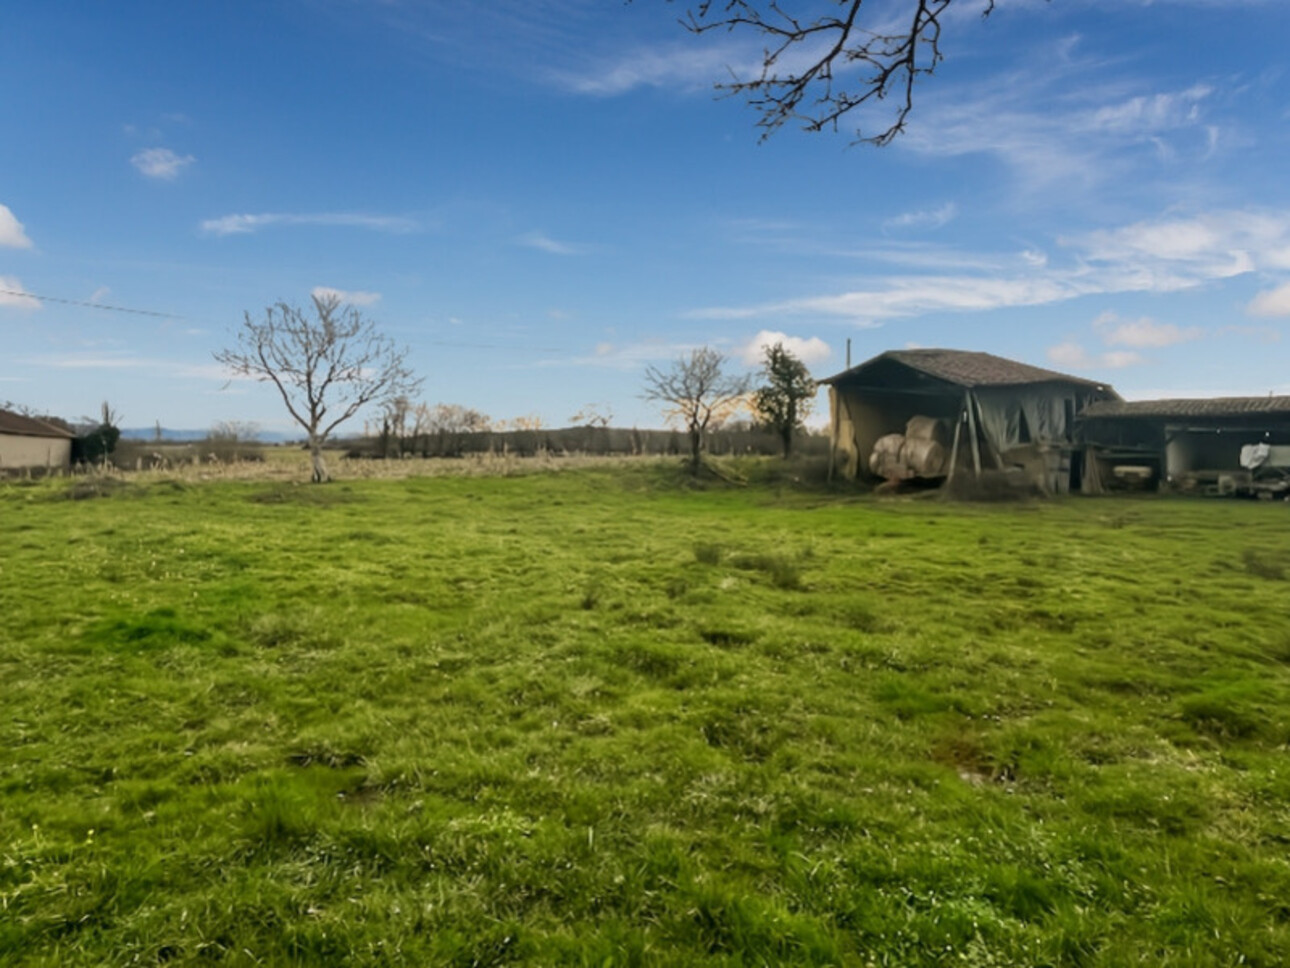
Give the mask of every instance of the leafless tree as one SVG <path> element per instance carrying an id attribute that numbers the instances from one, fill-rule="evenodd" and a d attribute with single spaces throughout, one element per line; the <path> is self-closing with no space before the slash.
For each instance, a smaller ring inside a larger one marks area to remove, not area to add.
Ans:
<path id="1" fill-rule="evenodd" d="M 582 427 L 596 427 L 605 428 L 609 426 L 613 419 L 613 412 L 609 403 L 589 403 L 569 418 L 571 425 Z"/>
<path id="2" fill-rule="evenodd" d="M 440 403 L 429 409 L 425 419 L 428 429 L 433 432 L 458 433 L 484 432 L 490 429 L 492 422 L 488 416 L 478 411 L 461 405 Z"/>
<path id="3" fill-rule="evenodd" d="M 492 420 L 488 415 L 461 405 L 439 403 L 432 407 L 422 404 L 417 408 L 416 419 L 421 433 L 423 457 L 429 454 L 429 435 L 433 433 L 439 436 L 438 454 L 445 455 L 452 454 L 461 455 L 463 435 L 470 433 L 483 433 L 493 428 Z"/>
<path id="4" fill-rule="evenodd" d="M 702 347 L 675 359 L 666 370 L 651 366 L 646 369 L 644 399 L 664 404 L 665 414 L 683 424 L 689 438 L 691 471 L 697 474 L 700 464 L 704 433 L 710 426 L 714 428 L 734 412 L 747 394 L 749 383 L 747 378 L 724 373 L 725 356 L 708 347 Z"/>
<path id="5" fill-rule="evenodd" d="M 682 22 L 695 34 L 723 31 L 760 34 L 764 43 L 760 73 L 750 78 L 737 77 L 716 86 L 727 94 L 744 96 L 760 115 L 757 126 L 763 129 L 763 139 L 790 121 L 801 122 L 807 131 L 837 130 L 841 117 L 861 106 L 893 99 L 893 115 L 882 128 L 872 133 L 856 132 L 858 141 L 884 146 L 902 132 L 914 104 L 914 84 L 920 75 L 932 75 L 943 58 L 941 46 L 942 18 L 953 2 L 963 6 L 963 0 L 902 0 L 902 17 L 884 22 L 862 16 L 865 0 L 703 0 L 688 11 Z M 984 18 L 994 11 L 996 0 L 977 0 Z"/>
<path id="6" fill-rule="evenodd" d="M 261 321 L 246 313 L 234 347 L 215 353 L 215 359 L 236 375 L 273 383 L 291 416 L 306 431 L 314 483 L 331 479 L 321 450 L 332 432 L 366 406 L 417 390 L 421 382 L 406 365 L 407 351 L 377 331 L 374 323 L 353 307 L 342 304 L 338 296 L 313 296 L 313 314 L 283 302 L 267 308 Z"/>
<path id="7" fill-rule="evenodd" d="M 382 442 L 382 456 L 388 458 L 390 454 L 390 443 L 395 444 L 395 456 L 402 457 L 415 442 L 415 421 L 416 407 L 406 394 L 400 394 L 387 399 L 382 406 L 380 435 Z"/>

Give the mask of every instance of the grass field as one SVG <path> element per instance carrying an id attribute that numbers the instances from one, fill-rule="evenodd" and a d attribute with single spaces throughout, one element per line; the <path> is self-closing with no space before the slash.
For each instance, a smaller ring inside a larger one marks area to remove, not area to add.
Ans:
<path id="1" fill-rule="evenodd" d="M 642 464 L 527 476 L 351 480 L 325 486 L 140 477 L 70 501 L 68 481 L 0 485 L 0 958 L 4 966 L 179 964 L 282 965 L 1286 965 L 1290 959 L 1290 514 L 1279 504 L 1102 498 L 1005 506 L 859 497 L 774 484 L 688 489 L 666 464 Z"/>

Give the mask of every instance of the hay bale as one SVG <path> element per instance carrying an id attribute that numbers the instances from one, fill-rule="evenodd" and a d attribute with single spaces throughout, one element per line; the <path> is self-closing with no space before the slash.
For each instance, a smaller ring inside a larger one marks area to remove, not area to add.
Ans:
<path id="1" fill-rule="evenodd" d="M 934 439 L 916 438 L 906 438 L 901 453 L 901 461 L 909 470 L 908 476 L 926 478 L 942 476 L 946 469 L 947 454 L 943 445 Z"/>
<path id="2" fill-rule="evenodd" d="M 909 419 L 906 425 L 905 436 L 910 439 L 937 441 L 943 448 L 950 444 L 948 428 L 943 420 L 933 417 L 917 415 Z"/>
<path id="3" fill-rule="evenodd" d="M 904 480 L 911 476 L 908 468 L 901 456 L 906 438 L 900 434 L 890 434 L 880 438 L 875 442 L 874 449 L 869 459 L 870 470 L 876 475 L 891 480 Z"/>

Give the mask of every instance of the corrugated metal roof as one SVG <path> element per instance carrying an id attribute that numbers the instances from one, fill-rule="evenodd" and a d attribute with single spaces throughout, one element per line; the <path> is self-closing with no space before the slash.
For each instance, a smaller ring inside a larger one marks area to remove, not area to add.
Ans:
<path id="1" fill-rule="evenodd" d="M 1098 401 L 1083 409 L 1081 416 L 1087 419 L 1099 418 L 1166 417 L 1190 418 L 1203 417 L 1235 417 L 1251 415 L 1277 415 L 1290 416 L 1290 396 L 1266 396 L 1258 397 L 1196 398 L 1129 401 Z"/>
<path id="2" fill-rule="evenodd" d="M 37 419 L 28 417 L 6 410 L 0 410 L 0 433 L 24 436 L 72 438 L 75 434 Z"/>
<path id="3" fill-rule="evenodd" d="M 981 352 L 946 349 L 908 349 L 888 351 L 844 372 L 820 381 L 827 384 L 841 382 L 884 360 L 894 361 L 936 378 L 965 387 L 1019 385 L 1059 381 L 1102 388 L 1104 384 Z"/>

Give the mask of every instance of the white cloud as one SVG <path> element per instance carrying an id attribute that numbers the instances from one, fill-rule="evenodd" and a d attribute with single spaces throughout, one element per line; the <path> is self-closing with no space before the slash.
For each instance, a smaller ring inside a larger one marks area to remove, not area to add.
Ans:
<path id="1" fill-rule="evenodd" d="M 1068 341 L 1049 347 L 1047 351 L 1047 358 L 1055 364 L 1066 367 L 1081 368 L 1089 364 L 1090 357 L 1081 344 L 1072 341 Z"/>
<path id="2" fill-rule="evenodd" d="M 1059 240 L 1064 251 L 1060 262 L 1038 253 L 972 259 L 961 264 L 962 271 L 922 275 L 908 274 L 866 279 L 862 287 L 837 293 L 811 295 L 758 305 L 708 307 L 689 312 L 691 319 L 746 319 L 783 314 L 836 316 L 871 325 L 885 319 L 948 311 L 985 311 L 1011 307 L 1045 305 L 1089 295 L 1182 291 L 1246 273 L 1290 267 L 1290 211 L 1220 211 L 1187 218 L 1166 218 Z M 1128 327 L 1120 336 L 1123 346 L 1154 346 L 1153 340 L 1179 341 L 1198 337 L 1199 332 L 1155 323 Z M 1270 295 L 1257 306 L 1267 312 L 1281 304 Z M 928 266 L 953 266 L 953 258 L 939 256 Z"/>
<path id="3" fill-rule="evenodd" d="M 25 232 L 24 226 L 20 223 L 7 206 L 0 204 L 0 247 L 19 248 L 30 248 L 34 245 Z"/>
<path id="4" fill-rule="evenodd" d="M 1213 93 L 1213 89 L 1205 85 L 1196 85 L 1183 91 L 1132 97 L 1126 100 L 1096 109 L 1083 118 L 1085 130 L 1135 134 L 1190 125 L 1199 119 L 1199 103 Z"/>
<path id="5" fill-rule="evenodd" d="M 181 156 L 167 148 L 150 148 L 141 150 L 131 157 L 131 162 L 141 173 L 150 178 L 165 180 L 175 180 L 181 171 L 196 160 L 192 155 Z"/>
<path id="6" fill-rule="evenodd" d="M 173 360 L 139 356 L 124 352 L 107 352 L 100 354 L 31 356 L 20 361 L 23 365 L 63 370 L 134 370 L 154 373 L 158 378 L 179 379 L 201 379 L 227 381 L 252 379 L 236 375 L 219 363 L 186 363 Z"/>
<path id="7" fill-rule="evenodd" d="M 1247 311 L 1250 315 L 1262 317 L 1290 316 L 1290 282 L 1272 289 L 1259 293 L 1247 307 Z"/>
<path id="8" fill-rule="evenodd" d="M 1091 354 L 1079 343 L 1072 340 L 1048 347 L 1047 354 L 1049 361 L 1064 368 L 1085 370 L 1089 369 L 1106 368 L 1118 369 L 1142 363 L 1143 359 L 1137 352 L 1125 350 L 1111 351 L 1100 354 Z"/>
<path id="9" fill-rule="evenodd" d="M 749 56 L 750 48 L 724 44 L 699 46 L 694 43 L 679 43 L 653 48 L 642 48 L 601 59 L 578 70 L 550 72 L 547 77 L 552 84 L 575 93 L 604 97 L 617 96 L 642 87 L 663 88 L 680 88 L 684 90 L 711 90 L 715 81 L 729 78 L 733 75 L 746 76 L 760 72 L 761 57 Z"/>
<path id="10" fill-rule="evenodd" d="M 580 254 L 585 251 L 585 247 L 576 244 L 559 241 L 539 232 L 532 232 L 516 240 L 518 244 L 551 254 L 564 255 L 573 255 Z"/>
<path id="11" fill-rule="evenodd" d="M 1136 349 L 1151 348 L 1162 348 L 1197 339 L 1203 335 L 1203 330 L 1198 327 L 1183 328 L 1171 323 L 1159 323 L 1146 316 L 1132 321 L 1123 319 L 1113 312 L 1108 311 L 1100 315 L 1093 324 L 1106 344 L 1131 347 Z"/>
<path id="12" fill-rule="evenodd" d="M 364 228 L 372 230 L 398 233 L 414 231 L 418 227 L 416 222 L 408 218 L 395 216 L 377 216 L 354 213 L 260 213 L 256 214 L 235 214 L 202 221 L 200 228 L 204 233 L 219 236 L 253 233 L 267 227 L 309 225 Z"/>
<path id="13" fill-rule="evenodd" d="M 761 330 L 746 344 L 737 351 L 738 358 L 748 366 L 759 366 L 764 362 L 765 349 L 778 343 L 808 366 L 823 361 L 832 355 L 832 351 L 828 344 L 817 337 L 793 337 L 779 331 Z"/>
<path id="14" fill-rule="evenodd" d="M 322 286 L 316 286 L 311 291 L 311 295 L 316 298 L 324 299 L 333 298 L 353 306 L 364 306 L 373 305 L 381 299 L 381 293 L 366 291 L 350 291 Z"/>
<path id="15" fill-rule="evenodd" d="M 1104 367 L 1119 369 L 1138 364 L 1144 361 L 1141 355 L 1133 351 L 1120 350 L 1122 351 L 1112 351 L 1102 354 L 1100 361 Z"/>
<path id="16" fill-rule="evenodd" d="M 955 218 L 959 212 L 956 203 L 950 202 L 934 209 L 909 212 L 887 219 L 883 223 L 883 227 L 888 229 L 915 228 L 929 228 L 934 229 L 942 227 Z"/>
<path id="17" fill-rule="evenodd" d="M 637 370 L 644 364 L 666 362 L 688 354 L 705 344 L 699 343 L 671 343 L 660 340 L 648 340 L 622 345 L 605 342 L 596 343 L 591 354 L 563 359 L 538 360 L 530 365 L 539 367 L 568 366 L 587 366 L 626 370 Z M 718 341 L 711 341 L 708 345 L 715 345 Z"/>
<path id="18" fill-rule="evenodd" d="M 1214 89 L 1198 84 L 1175 90 L 1150 90 L 1140 79 L 1126 78 L 1116 65 L 1079 53 L 1078 39 L 1064 38 L 1030 52 L 1014 71 L 991 74 L 979 82 L 958 84 L 951 90 L 929 91 L 903 137 L 896 142 L 897 148 L 940 158 L 975 154 L 992 156 L 1016 173 L 1024 190 L 1049 190 L 1059 184 L 1065 200 L 1084 188 L 1120 180 L 1135 166 L 1149 165 L 1153 170 L 1175 158 L 1179 163 L 1210 156 L 1218 143 L 1218 134 L 1205 118 L 1205 104 L 1214 97 Z"/>
<path id="19" fill-rule="evenodd" d="M 845 317 L 861 325 L 877 325 L 879 320 L 942 311 L 977 311 L 1013 306 L 1039 305 L 1067 299 L 1082 294 L 1082 284 L 1077 280 L 1054 277 L 901 276 L 882 279 L 872 288 L 835 294 L 798 298 L 770 304 L 741 307 L 718 307 L 691 311 L 689 317 L 712 319 L 744 319 L 767 315 L 821 315 Z"/>
<path id="20" fill-rule="evenodd" d="M 26 309 L 35 309 L 40 308 L 41 304 L 37 298 L 26 291 L 19 279 L 9 276 L 0 276 L 0 306 L 7 306 Z"/>

